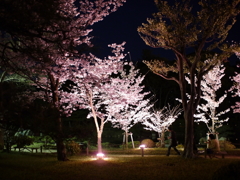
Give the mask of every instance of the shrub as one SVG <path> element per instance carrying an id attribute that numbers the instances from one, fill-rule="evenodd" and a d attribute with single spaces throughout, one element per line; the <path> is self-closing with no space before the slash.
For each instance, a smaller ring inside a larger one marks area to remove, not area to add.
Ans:
<path id="1" fill-rule="evenodd" d="M 161 147 L 161 142 L 156 142 L 155 145 L 157 147 Z"/>
<path id="2" fill-rule="evenodd" d="M 150 148 L 156 147 L 155 146 L 155 142 L 153 140 L 149 139 L 143 139 L 145 140 L 141 140 L 143 141 L 140 143 L 145 145 L 145 147 Z"/>
<path id="3" fill-rule="evenodd" d="M 109 148 L 110 147 L 110 143 L 108 142 L 104 142 L 106 143 L 102 143 L 102 148 Z"/>
<path id="4" fill-rule="evenodd" d="M 34 141 L 38 143 L 42 143 L 43 145 L 43 147 L 47 147 L 55 145 L 54 146 L 56 145 L 56 142 L 52 139 L 53 138 L 48 135 L 43 135 L 45 136 L 39 136 L 35 137 L 37 136 L 34 137 Z"/>
<path id="5" fill-rule="evenodd" d="M 16 143 L 17 147 L 24 147 L 24 146 L 33 144 L 33 139 L 27 136 L 23 135 L 18 135 L 20 136 L 14 136 L 13 141 Z"/>
<path id="6" fill-rule="evenodd" d="M 169 144 L 170 142 L 170 140 L 168 139 L 164 141 L 165 144 Z"/>
<path id="7" fill-rule="evenodd" d="M 87 147 L 92 150 L 97 150 L 97 145 L 95 143 L 88 141 L 83 141 L 85 142 L 81 142 L 87 146 L 85 147 Z"/>
<path id="8" fill-rule="evenodd" d="M 183 148 L 185 147 L 181 144 L 179 144 L 175 147 L 177 148 L 181 149 L 179 148 Z"/>
<path id="9" fill-rule="evenodd" d="M 55 141 L 51 138 L 53 137 L 51 137 L 47 135 L 48 136 L 45 136 L 41 139 L 45 141 L 43 142 L 46 142 L 46 145 L 51 144 L 55 144 Z"/>
<path id="10" fill-rule="evenodd" d="M 82 142 L 79 143 L 80 149 L 82 151 L 86 151 L 89 146 L 88 147 L 88 142 L 86 141 Z"/>
<path id="11" fill-rule="evenodd" d="M 40 138 L 42 137 L 39 136 L 28 136 L 33 139 L 34 142 L 40 142 Z"/>
<path id="12" fill-rule="evenodd" d="M 163 143 L 159 141 L 155 143 L 155 146 L 158 147 L 164 148 L 166 145 L 166 141 L 163 142 Z"/>
<path id="13" fill-rule="evenodd" d="M 202 137 L 201 139 L 200 137 L 199 144 L 202 145 L 206 145 L 207 138 L 206 137 Z"/>
<path id="14" fill-rule="evenodd" d="M 236 149 L 236 148 L 231 142 L 227 141 L 219 141 L 220 147 L 221 149 L 226 150 Z"/>
<path id="15" fill-rule="evenodd" d="M 65 143 L 66 145 L 67 154 L 68 152 L 71 156 L 72 155 L 79 153 L 80 153 L 80 145 L 74 141 L 68 141 Z"/>
<path id="16" fill-rule="evenodd" d="M 133 141 L 134 143 L 135 148 L 138 148 L 140 145 L 141 144 L 140 141 Z M 128 147 L 132 147 L 132 142 L 129 142 L 128 145 Z"/>
<path id="17" fill-rule="evenodd" d="M 104 142 L 106 143 L 102 143 L 102 147 L 105 148 L 119 148 L 120 146 L 120 144 L 112 144 L 114 143 Z M 129 146 L 133 145 L 131 144 L 133 143 L 129 144 Z"/>

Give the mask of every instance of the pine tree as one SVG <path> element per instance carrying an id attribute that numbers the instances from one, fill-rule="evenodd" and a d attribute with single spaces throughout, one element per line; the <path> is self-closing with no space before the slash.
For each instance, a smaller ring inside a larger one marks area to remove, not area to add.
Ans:
<path id="1" fill-rule="evenodd" d="M 180 1 L 176 0 L 173 5 L 164 0 L 154 0 L 160 12 L 153 14 L 154 18 L 152 19 L 148 19 L 146 23 L 139 27 L 138 30 L 140 36 L 146 44 L 154 48 L 161 48 L 167 50 L 171 50 L 175 56 L 175 60 L 169 63 L 159 60 L 145 61 L 145 64 L 156 74 L 168 80 L 173 80 L 177 82 L 180 88 L 185 122 L 185 140 L 183 157 L 188 158 L 194 158 L 194 153 L 193 149 L 194 145 L 193 139 L 194 133 L 194 117 L 201 95 L 201 83 L 203 75 L 213 68 L 219 61 L 224 61 L 238 50 L 237 44 L 234 46 L 223 44 L 230 30 L 236 21 L 236 17 L 239 13 L 239 0 L 217 0 L 202 0 L 197 2 L 189 0 Z M 185 78 L 186 73 L 189 73 L 190 77 L 190 87 L 188 90 Z M 213 59 L 212 64 L 203 62 L 207 59 Z M 187 92 L 191 96 L 188 101 Z"/>

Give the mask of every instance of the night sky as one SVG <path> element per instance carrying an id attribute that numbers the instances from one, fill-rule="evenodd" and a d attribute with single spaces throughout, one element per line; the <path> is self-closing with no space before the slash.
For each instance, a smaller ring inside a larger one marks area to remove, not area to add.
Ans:
<path id="1" fill-rule="evenodd" d="M 157 12 L 157 9 L 155 5 L 154 0 L 127 0 L 127 2 L 115 12 L 106 17 L 103 21 L 96 23 L 93 28 L 94 43 L 99 51 L 95 54 L 102 58 L 110 54 L 110 49 L 106 46 L 112 43 L 116 43 L 120 44 L 124 41 L 126 42 L 125 49 L 125 53 L 130 52 L 126 59 L 130 59 L 136 61 L 141 60 L 142 54 L 142 49 L 148 49 L 152 50 L 154 54 L 171 59 L 175 57 L 171 54 L 171 51 L 167 51 L 162 49 L 155 49 L 150 47 L 145 44 L 138 34 L 137 29 L 138 26 L 141 26 L 142 23 L 146 23 L 147 18 L 152 18 L 153 13 Z M 240 16 L 238 19 L 238 23 L 234 25 L 233 29 L 230 31 L 228 39 L 229 41 L 234 40 L 240 43 Z M 236 56 L 232 60 L 237 60 Z"/>
<path id="2" fill-rule="evenodd" d="M 115 12 L 106 17 L 103 21 L 96 23 L 93 27 L 93 33 L 95 40 L 97 46 L 102 53 L 99 55 L 104 56 L 108 55 L 106 49 L 109 50 L 107 45 L 113 43 L 122 43 L 124 40 L 126 43 L 125 48 L 125 52 L 130 52 L 131 58 L 134 61 L 141 59 L 142 50 L 148 48 L 153 49 L 145 45 L 145 44 L 138 34 L 137 29 L 138 26 L 141 26 L 142 23 L 146 23 L 146 19 L 152 17 L 152 13 L 157 12 L 157 9 L 155 5 L 154 0 L 127 0 L 127 2 Z"/>

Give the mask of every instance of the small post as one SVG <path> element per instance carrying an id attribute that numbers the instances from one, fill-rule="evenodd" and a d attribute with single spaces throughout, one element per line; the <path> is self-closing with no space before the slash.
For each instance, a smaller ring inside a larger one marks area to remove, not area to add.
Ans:
<path id="1" fill-rule="evenodd" d="M 139 146 L 141 149 L 141 154 L 143 158 L 144 156 L 144 151 L 145 145 L 144 144 Z"/>
<path id="2" fill-rule="evenodd" d="M 40 153 L 42 153 L 42 146 L 40 146 Z"/>

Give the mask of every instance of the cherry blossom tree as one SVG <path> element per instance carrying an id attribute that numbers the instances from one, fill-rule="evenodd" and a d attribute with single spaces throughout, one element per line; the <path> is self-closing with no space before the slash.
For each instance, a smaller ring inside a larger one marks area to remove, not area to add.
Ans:
<path id="1" fill-rule="evenodd" d="M 17 1 L 7 0 L 2 2 L 1 11 L 0 17 L 1 23 L 1 37 L 0 45 L 1 61 L 2 65 L 10 67 L 13 71 L 22 74 L 32 80 L 39 89 L 38 97 L 42 98 L 50 103 L 50 107 L 55 114 L 53 121 L 56 121 L 56 136 L 55 136 L 57 147 L 58 160 L 63 161 L 67 160 L 65 147 L 63 142 L 64 136 L 62 126 L 62 117 L 67 111 L 62 108 L 69 107 L 61 105 L 67 93 L 62 91 L 62 87 L 67 80 L 73 80 L 73 70 L 80 66 L 80 61 L 84 61 L 88 56 L 82 53 L 78 54 L 76 47 L 79 49 L 84 46 L 92 47 L 90 33 L 92 30 L 90 26 L 99 21 L 103 20 L 104 17 L 117 10 L 118 7 L 122 5 L 125 0 L 94 0 L 96 1 L 81 0 L 76 8 L 74 0 L 43 1 L 37 0 L 28 5 L 28 1 Z M 13 8 L 15 8 L 12 18 L 9 12 L 13 12 Z M 30 20 L 22 22 L 25 18 Z M 18 28 L 14 28 L 15 24 Z M 70 95 L 66 97 L 74 97 Z M 67 113 L 71 113 L 70 109 Z M 70 99 L 74 102 L 74 99 Z"/>
<path id="2" fill-rule="evenodd" d="M 138 69 L 137 71 L 132 64 L 129 64 L 130 68 L 128 71 L 122 71 L 120 75 L 121 80 L 113 79 L 113 85 L 112 85 L 122 101 L 121 103 L 121 107 L 117 108 L 113 105 L 114 106 L 109 106 L 112 116 L 111 122 L 115 128 L 120 128 L 124 131 L 125 137 L 126 148 L 128 148 L 128 137 L 129 131 L 136 123 L 144 121 L 151 116 L 150 110 L 153 105 L 151 101 L 150 93 L 145 91 L 144 90 L 144 86 L 142 82 L 145 76 L 140 74 Z"/>
<path id="3" fill-rule="evenodd" d="M 235 82 L 234 86 L 231 88 L 231 92 L 233 92 L 233 97 L 239 97 L 240 93 L 239 92 L 240 85 L 239 87 L 240 79 L 240 75 L 238 74 L 234 77 L 233 78 L 234 82 Z M 236 102 L 234 106 L 232 106 L 234 114 L 235 113 L 240 113 L 240 102 Z M 236 90 L 235 92 L 233 91 Z"/>
<path id="4" fill-rule="evenodd" d="M 240 97 L 240 74 L 236 72 L 235 73 L 236 75 L 232 77 L 229 78 L 234 82 L 233 86 L 228 90 L 232 93 L 232 97 Z M 234 113 L 240 113 L 240 102 L 236 102 L 234 106 L 230 107 L 232 108 Z M 239 59 L 240 57 L 240 53 L 236 53 L 236 55 Z M 238 68 L 240 67 L 238 64 Z"/>
<path id="5" fill-rule="evenodd" d="M 25 68 L 28 68 L 26 73 L 32 81 L 32 85 L 39 89 L 34 93 L 34 97 L 32 94 L 28 96 L 31 98 L 30 101 L 37 99 L 41 99 L 48 102 L 49 107 L 48 107 L 52 114 L 53 119 L 52 120 L 56 122 L 55 132 L 52 133 L 54 137 L 51 137 L 55 140 L 57 147 L 57 156 L 58 160 L 63 161 L 67 160 L 65 147 L 64 142 L 65 134 L 64 136 L 62 125 L 62 117 L 66 115 L 60 100 L 65 98 L 66 93 L 63 93 L 63 87 L 66 81 L 69 80 L 71 73 L 72 69 L 69 67 L 73 65 L 73 62 L 78 63 L 68 58 L 59 58 L 55 60 L 55 66 L 46 64 L 48 63 L 41 64 L 41 63 L 37 64 L 33 62 L 26 60 L 25 63 Z M 23 60 L 20 62 L 24 62 Z"/>
<path id="6" fill-rule="evenodd" d="M 217 133 L 217 129 L 222 126 L 224 122 L 228 121 L 229 118 L 223 119 L 221 119 L 221 115 L 222 115 L 230 111 L 230 108 L 225 109 L 224 111 L 218 112 L 217 109 L 225 99 L 227 97 L 227 93 L 226 93 L 220 97 L 217 97 L 217 93 L 220 88 L 221 88 L 222 84 L 221 80 L 224 75 L 225 67 L 222 65 L 218 64 L 211 70 L 206 74 L 204 75 L 202 80 L 201 83 L 201 88 L 202 94 L 201 99 L 206 102 L 204 103 L 200 103 L 198 107 L 197 108 L 197 113 L 193 116 L 196 118 L 195 122 L 204 122 L 207 126 L 210 133 Z"/>
<path id="7" fill-rule="evenodd" d="M 110 45 L 113 49 L 114 56 L 109 56 L 108 58 L 102 59 L 96 57 L 92 54 L 83 58 L 80 66 L 74 66 L 80 68 L 73 71 L 73 80 L 74 84 L 72 87 L 72 95 L 64 91 L 66 99 L 62 99 L 62 103 L 68 105 L 63 107 L 66 113 L 71 113 L 73 109 L 79 108 L 84 109 L 88 109 L 90 113 L 89 112 L 88 118 L 93 118 L 96 126 L 97 136 L 98 152 L 101 153 L 102 151 L 101 139 L 105 123 L 111 118 L 111 114 L 108 111 L 107 106 L 112 103 L 116 106 L 120 104 L 121 100 L 115 95 L 114 90 L 115 90 L 111 85 L 111 76 L 116 75 L 119 71 L 123 69 L 123 59 L 125 56 L 122 52 L 124 43 L 120 45 L 114 44 Z"/>
<path id="8" fill-rule="evenodd" d="M 147 107 L 143 97 L 147 94 L 143 92 L 143 87 L 140 85 L 144 77 L 140 76 L 136 77 L 138 71 L 134 70 L 134 67 L 131 62 L 124 62 L 125 54 L 123 54 L 123 46 L 125 43 L 119 45 L 115 44 L 110 45 L 113 50 L 114 56 L 109 56 L 108 58 L 102 59 L 98 58 L 93 55 L 86 57 L 90 61 L 85 61 L 84 65 L 80 67 L 79 71 L 75 71 L 73 75 L 75 84 L 73 87 L 73 98 L 68 95 L 69 99 L 64 99 L 64 103 L 71 105 L 72 98 L 78 103 L 79 108 L 89 109 L 90 112 L 88 118 L 92 117 L 95 123 L 97 134 L 98 153 L 102 153 L 102 147 L 101 142 L 104 126 L 107 122 L 111 122 L 115 125 L 117 125 L 125 130 L 128 130 L 133 122 L 136 123 L 140 118 L 144 118 L 143 113 L 143 109 Z M 70 109 L 72 108 L 66 107 L 64 109 Z"/>
<path id="9" fill-rule="evenodd" d="M 124 64 L 121 60 L 126 56 L 122 52 L 124 43 L 120 45 L 113 44 L 112 46 L 115 56 L 109 56 L 108 59 L 101 59 L 96 57 L 92 54 L 88 55 L 84 54 L 79 58 L 74 59 L 70 58 L 59 59 L 55 61 L 58 66 L 50 66 L 41 68 L 41 74 L 32 80 L 37 86 L 39 90 L 36 94 L 35 98 L 41 98 L 48 102 L 55 113 L 58 124 L 56 136 L 55 138 L 59 149 L 66 150 L 63 142 L 64 136 L 62 129 L 62 116 L 71 116 L 72 112 L 78 108 L 90 110 L 89 118 L 93 117 L 96 126 L 98 137 L 98 142 L 99 152 L 102 152 L 101 143 L 101 138 L 104 126 L 111 116 L 108 113 L 106 107 L 111 97 L 114 101 L 113 104 L 116 105 L 121 103 L 121 99 L 119 99 L 117 95 L 114 94 L 114 90 L 110 83 L 111 81 L 111 76 L 118 73 L 122 69 Z M 36 65 L 34 64 L 35 68 L 31 68 L 30 64 L 28 64 L 29 70 L 35 71 L 29 74 L 33 74 L 36 70 Z M 73 82 L 66 86 L 67 80 Z"/>
<path id="10" fill-rule="evenodd" d="M 52 61 L 52 57 L 68 55 L 68 56 L 77 55 L 76 47 L 81 47 L 85 44 L 91 46 L 91 38 L 90 34 L 92 30 L 91 27 L 94 23 L 101 21 L 112 12 L 116 11 L 118 7 L 122 6 L 126 0 L 96 0 L 92 1 L 88 0 L 80 0 L 76 2 L 73 0 L 41 0 L 29 1 L 21 0 L 17 1 L 11 0 L 2 0 L 0 8 L 1 13 L 0 16 L 0 39 L 1 37 L 0 46 L 1 62 L 10 66 L 9 62 L 14 61 L 19 56 L 19 58 L 30 58 L 35 61 L 42 63 Z"/>
<path id="11" fill-rule="evenodd" d="M 168 128 L 178 117 L 181 114 L 182 110 L 179 105 L 175 107 L 171 108 L 169 104 L 168 106 L 158 110 L 153 109 L 153 112 L 151 113 L 151 117 L 142 122 L 143 125 L 145 125 L 145 129 L 148 130 L 157 132 L 159 136 L 159 139 L 161 143 L 161 147 L 164 147 L 164 135 Z"/>

